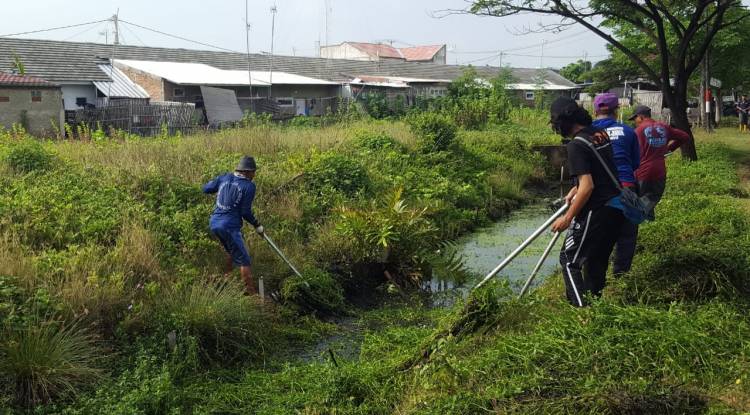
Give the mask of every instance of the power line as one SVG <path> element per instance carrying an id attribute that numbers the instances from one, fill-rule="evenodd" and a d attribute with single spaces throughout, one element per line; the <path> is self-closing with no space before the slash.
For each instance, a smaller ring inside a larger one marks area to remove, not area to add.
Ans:
<path id="1" fill-rule="evenodd" d="M 123 27 L 129 34 L 133 35 L 138 42 L 143 46 L 147 46 L 146 45 L 135 32 L 126 26 L 123 26 Z"/>
<path id="2" fill-rule="evenodd" d="M 241 53 L 234 50 L 229 49 L 218 46 L 197 41 L 176 35 L 164 32 L 159 30 L 144 26 L 120 19 L 119 22 L 146 30 L 169 37 L 199 45 L 208 47 L 228 52 L 237 53 Z"/>
<path id="3" fill-rule="evenodd" d="M 66 29 L 85 26 L 110 21 L 110 19 L 101 20 L 83 23 L 71 25 L 50 28 L 31 31 L 15 33 L 10 34 L 0 35 L 0 37 L 9 37 L 46 32 Z"/>
<path id="4" fill-rule="evenodd" d="M 538 48 L 542 46 L 542 44 L 548 45 L 550 44 L 557 43 L 577 37 L 582 35 L 588 33 L 588 30 L 584 30 L 572 34 L 548 41 L 545 41 L 541 43 L 530 45 L 507 49 L 501 50 L 473 51 L 452 51 L 452 53 L 457 54 L 487 54 L 491 53 L 497 55 L 501 52 L 517 51 Z"/>
<path id="5" fill-rule="evenodd" d="M 103 27 L 100 25 L 96 26 L 92 25 L 89 27 L 85 28 L 85 29 L 70 36 L 62 40 L 64 41 L 68 41 L 72 39 L 82 35 L 94 29 L 95 29 Z M 106 29 L 106 22 L 104 25 Z"/>

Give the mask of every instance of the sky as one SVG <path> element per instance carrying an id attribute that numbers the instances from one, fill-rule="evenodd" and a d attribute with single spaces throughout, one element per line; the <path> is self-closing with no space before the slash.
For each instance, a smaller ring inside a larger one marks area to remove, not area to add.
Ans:
<path id="1" fill-rule="evenodd" d="M 454 15 L 439 17 L 441 10 L 464 8 L 467 2 L 459 0 L 249 0 L 250 48 L 252 52 L 267 52 L 271 50 L 272 19 L 271 6 L 276 6 L 274 45 L 274 54 L 316 56 L 317 44 L 335 44 L 345 41 L 384 42 L 399 47 L 415 45 L 448 44 L 448 63 L 524 67 L 547 67 L 558 68 L 582 58 L 597 62 L 608 55 L 604 41 L 579 26 L 574 26 L 560 33 L 522 33 L 539 25 L 541 17 L 534 15 L 523 15 L 501 18 Z M 30 1 L 4 1 L 0 18 L 0 36 L 11 34 L 109 19 L 119 10 L 120 26 L 120 43 L 136 45 L 206 49 L 212 48 L 159 34 L 133 25 L 138 25 L 206 44 L 241 52 L 246 51 L 245 0 L 77 0 L 73 2 L 57 0 L 34 0 Z M 107 21 L 99 23 L 60 30 L 22 35 L 17 37 L 106 43 L 113 41 L 113 24 Z"/>

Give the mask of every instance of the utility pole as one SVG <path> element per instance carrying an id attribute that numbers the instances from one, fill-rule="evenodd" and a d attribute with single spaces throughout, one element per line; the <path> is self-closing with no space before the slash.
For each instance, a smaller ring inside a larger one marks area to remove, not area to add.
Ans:
<path id="1" fill-rule="evenodd" d="M 543 67 L 544 52 L 544 48 L 547 42 L 546 40 L 543 40 L 541 47 L 540 65 L 540 69 L 544 68 Z"/>
<path id="2" fill-rule="evenodd" d="M 250 43 L 250 35 L 251 25 L 249 21 L 249 13 L 248 0 L 245 0 L 245 17 L 246 45 L 247 61 L 248 79 L 249 83 L 250 111 L 253 112 L 252 89 L 252 77 L 251 66 Z"/>
<path id="3" fill-rule="evenodd" d="M 503 58 L 504 52 L 501 51 L 499 54 L 499 66 L 502 67 L 503 63 Z"/>
<path id="4" fill-rule="evenodd" d="M 112 19 L 114 26 L 114 42 L 115 46 L 120 44 L 119 39 L 119 9 L 118 9 L 116 14 L 113 15 Z"/>
<path id="5" fill-rule="evenodd" d="M 712 133 L 712 123 L 710 110 L 711 108 L 711 97 L 712 99 L 710 80 L 711 79 L 710 72 L 710 53 L 710 48 L 706 50 L 704 58 L 704 80 L 703 78 L 704 94 L 703 99 L 705 108 L 704 109 L 704 113 L 705 127 L 707 132 Z"/>
<path id="6" fill-rule="evenodd" d="M 271 45 L 270 63 L 269 84 L 269 90 L 268 95 L 270 99 L 272 95 L 273 77 L 274 50 L 275 25 L 275 19 L 277 11 L 276 5 L 273 5 L 270 10 L 272 15 L 272 22 Z"/>

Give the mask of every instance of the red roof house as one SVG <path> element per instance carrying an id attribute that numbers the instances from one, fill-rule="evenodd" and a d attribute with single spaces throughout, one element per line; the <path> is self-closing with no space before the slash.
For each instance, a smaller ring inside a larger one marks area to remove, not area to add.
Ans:
<path id="1" fill-rule="evenodd" d="M 441 45 L 421 46 L 401 48 L 396 48 L 390 45 L 379 43 L 345 42 L 338 45 L 334 45 L 321 47 L 321 57 L 333 59 L 343 59 L 373 61 L 388 60 L 388 59 L 413 62 L 418 62 L 442 64 L 446 64 L 446 45 Z"/>

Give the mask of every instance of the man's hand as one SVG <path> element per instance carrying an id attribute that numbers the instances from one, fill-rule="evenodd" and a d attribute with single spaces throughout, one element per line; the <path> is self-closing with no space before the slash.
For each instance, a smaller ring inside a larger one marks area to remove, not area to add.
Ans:
<path id="1" fill-rule="evenodd" d="M 555 232 L 562 232 L 566 231 L 569 227 L 572 221 L 572 218 L 568 217 L 568 215 L 564 215 L 556 220 L 553 224 L 552 227 L 552 231 Z"/>
<path id="2" fill-rule="evenodd" d="M 264 234 L 264 227 L 262 225 L 258 225 L 260 226 L 255 227 L 255 231 L 256 231 L 258 235 L 263 236 Z"/>

